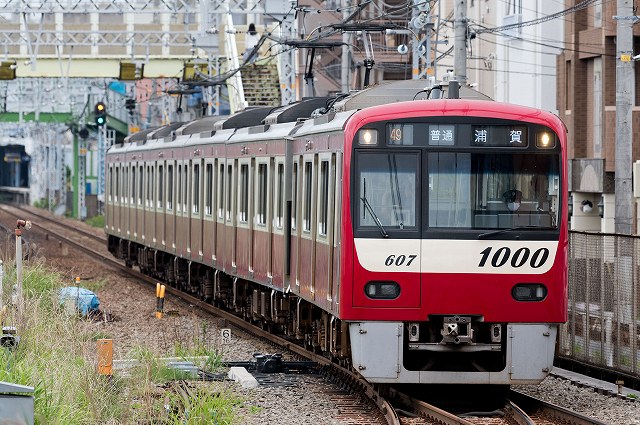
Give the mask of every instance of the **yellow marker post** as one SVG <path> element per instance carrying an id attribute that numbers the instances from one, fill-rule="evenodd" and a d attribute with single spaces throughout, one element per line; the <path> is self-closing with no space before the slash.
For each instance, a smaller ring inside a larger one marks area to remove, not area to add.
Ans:
<path id="1" fill-rule="evenodd" d="M 110 339 L 98 339 L 97 341 L 98 361 L 97 373 L 100 375 L 112 376 L 113 358 L 113 341 Z"/>
<path id="2" fill-rule="evenodd" d="M 163 316 L 163 311 L 165 292 L 165 285 L 160 285 L 160 283 L 158 283 L 156 289 L 157 301 L 156 318 L 161 319 Z"/>

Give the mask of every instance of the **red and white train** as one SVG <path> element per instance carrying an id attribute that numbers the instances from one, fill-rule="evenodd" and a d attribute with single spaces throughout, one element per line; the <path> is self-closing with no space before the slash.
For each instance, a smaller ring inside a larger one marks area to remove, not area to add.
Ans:
<path id="1" fill-rule="evenodd" d="M 112 146 L 107 155 L 106 229 L 111 253 L 143 271 L 300 340 L 313 349 L 349 362 L 367 381 L 383 383 L 514 384 L 540 382 L 552 368 L 557 327 L 567 319 L 567 169 L 565 125 L 554 115 L 541 110 L 484 100 L 462 87 L 462 98 L 411 100 L 423 96 L 424 80 L 382 84 L 339 99 L 309 99 L 277 109 L 254 108 L 226 117 L 210 117 L 132 135 L 122 144 Z"/>

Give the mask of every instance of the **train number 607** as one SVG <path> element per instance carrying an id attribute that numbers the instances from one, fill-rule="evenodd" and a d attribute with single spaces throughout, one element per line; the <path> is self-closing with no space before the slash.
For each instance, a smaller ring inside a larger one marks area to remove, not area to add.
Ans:
<path id="1" fill-rule="evenodd" d="M 397 256 L 392 254 L 387 257 L 385 261 L 385 266 L 399 266 L 406 265 L 408 268 L 417 256 L 418 255 L 407 255 L 409 256 L 401 255 L 397 255 Z"/>
<path id="2" fill-rule="evenodd" d="M 539 268 L 546 262 L 549 256 L 549 249 L 545 248 L 539 248 L 531 255 L 530 249 L 526 247 L 518 248 L 512 255 L 510 247 L 502 247 L 497 249 L 491 258 L 491 267 L 501 267 L 507 263 L 510 258 L 510 265 L 515 268 L 521 267 L 529 261 L 529 265 L 533 268 Z M 482 257 L 477 267 L 484 267 L 490 256 L 493 247 L 489 247 L 479 253 L 483 256 Z"/>

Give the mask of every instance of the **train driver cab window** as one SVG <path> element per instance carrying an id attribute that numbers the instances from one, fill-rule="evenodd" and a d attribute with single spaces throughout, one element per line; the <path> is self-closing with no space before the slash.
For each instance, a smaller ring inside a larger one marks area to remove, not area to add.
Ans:
<path id="1" fill-rule="evenodd" d="M 538 228 L 558 228 L 559 174 L 559 158 L 557 154 L 499 153 L 431 152 L 428 158 L 428 181 L 429 227 L 447 228 L 502 229 L 517 227 Z"/>
<path id="2" fill-rule="evenodd" d="M 362 152 L 357 155 L 357 172 L 355 198 L 355 222 L 358 230 L 376 230 L 386 236 L 388 231 L 409 230 L 415 230 L 418 222 L 419 190 L 418 192 L 419 158 L 419 153 L 384 153 Z"/>

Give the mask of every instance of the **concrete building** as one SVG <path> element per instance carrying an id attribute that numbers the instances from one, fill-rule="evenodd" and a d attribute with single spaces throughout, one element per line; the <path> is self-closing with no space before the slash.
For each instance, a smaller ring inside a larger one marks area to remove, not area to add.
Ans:
<path id="1" fill-rule="evenodd" d="M 617 13 L 616 2 L 597 2 L 590 7 L 574 13 L 565 22 L 564 40 L 566 48 L 558 58 L 557 102 L 560 118 L 567 124 L 569 145 L 569 166 L 570 173 L 569 186 L 572 215 L 571 229 L 614 233 L 615 210 L 614 180 L 615 176 L 616 72 L 616 22 L 613 18 Z M 638 90 L 639 68 L 635 67 L 635 105 L 633 109 L 633 161 L 640 159 L 640 146 L 635 135 L 640 128 L 640 94 Z M 640 28 L 634 26 L 636 53 L 638 50 L 638 37 Z M 580 2 L 567 1 L 565 7 L 570 7 Z M 637 176 L 638 164 L 634 168 L 634 180 Z M 634 185 L 637 192 L 639 185 Z"/>

